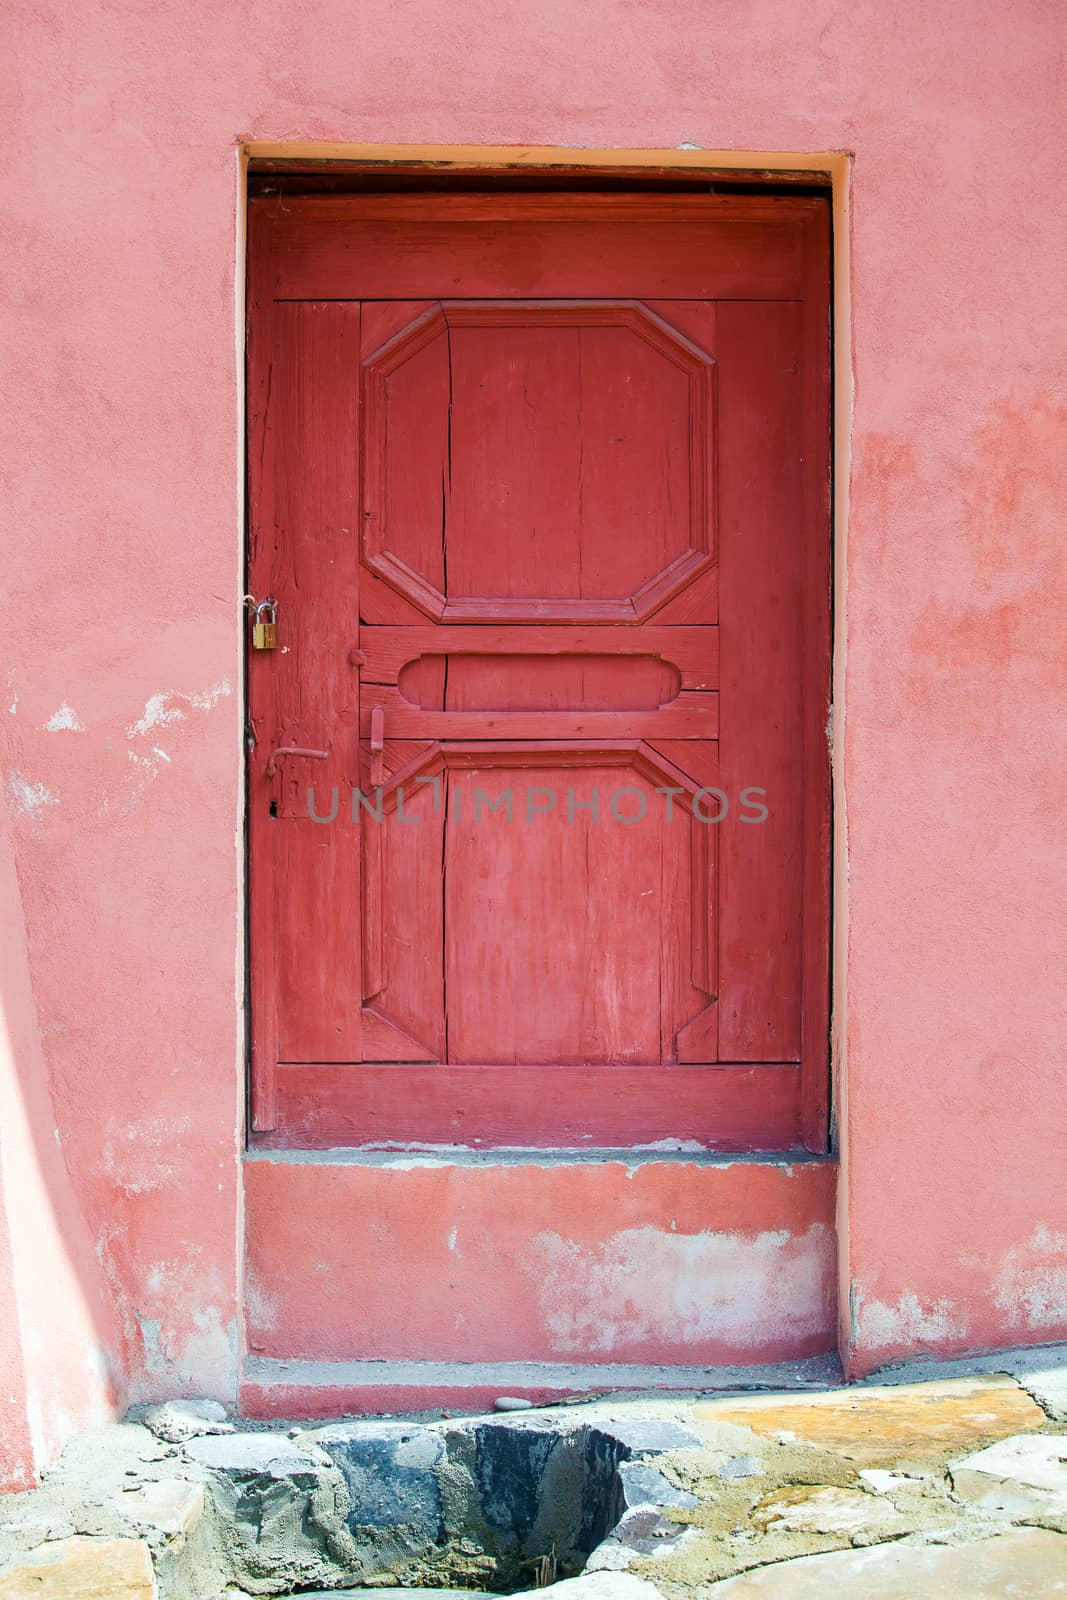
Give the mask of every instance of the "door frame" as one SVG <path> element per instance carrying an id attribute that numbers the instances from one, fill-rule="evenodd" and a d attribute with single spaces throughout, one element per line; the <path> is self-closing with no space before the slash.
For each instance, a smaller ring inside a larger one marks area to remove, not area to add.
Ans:
<path id="1" fill-rule="evenodd" d="M 553 189 L 579 177 L 590 187 L 603 183 L 627 190 L 643 188 L 649 178 L 683 177 L 716 185 L 744 182 L 746 192 L 783 185 L 818 185 L 831 200 L 830 366 L 812 415 L 830 419 L 827 493 L 818 515 L 822 538 L 808 537 L 809 559 L 825 560 L 829 579 L 829 619 L 825 649 L 818 654 L 818 681 L 829 686 L 830 726 L 805 727 L 805 747 L 817 764 L 829 750 L 830 812 L 815 852 L 805 844 L 805 876 L 829 877 L 829 893 L 805 894 L 805 967 L 814 949 L 816 966 L 828 967 L 826 1006 L 811 1003 L 811 983 L 805 983 L 805 1056 L 816 1031 L 823 1051 L 829 1031 L 829 1070 L 818 1076 L 805 1073 L 803 1122 L 805 1147 L 820 1154 L 835 1148 L 835 1098 L 842 1068 L 845 1031 L 846 854 L 843 755 L 844 630 L 836 624 L 844 589 L 851 373 L 847 284 L 847 218 L 850 157 L 835 153 L 748 153 L 709 151 L 512 149 L 491 147 L 360 146 L 249 141 L 239 146 L 238 333 L 240 368 L 242 579 L 248 554 L 247 454 L 250 446 L 245 379 L 250 267 L 247 250 L 247 203 L 249 178 L 277 172 L 319 176 L 358 175 L 360 188 L 416 187 L 430 175 L 445 172 L 458 180 L 497 178 L 497 188 L 507 191 L 515 174 Z M 241 763 L 245 821 L 245 934 L 243 945 L 246 1073 L 252 1064 L 249 982 L 247 771 Z M 809 929 L 813 915 L 818 925 L 819 941 Z"/>

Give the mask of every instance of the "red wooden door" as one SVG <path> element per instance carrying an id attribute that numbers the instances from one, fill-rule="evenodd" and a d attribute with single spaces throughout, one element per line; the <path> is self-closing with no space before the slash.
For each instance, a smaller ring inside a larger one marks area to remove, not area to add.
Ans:
<path id="1" fill-rule="evenodd" d="M 249 704 L 255 739 L 249 775 L 254 1130 L 280 1143 L 429 1142 L 597 1147 L 692 1139 L 707 1147 L 824 1146 L 827 1041 L 828 635 L 826 217 L 821 201 L 499 197 L 301 199 L 253 204 L 250 589 L 279 601 L 279 650 L 250 655 Z"/>

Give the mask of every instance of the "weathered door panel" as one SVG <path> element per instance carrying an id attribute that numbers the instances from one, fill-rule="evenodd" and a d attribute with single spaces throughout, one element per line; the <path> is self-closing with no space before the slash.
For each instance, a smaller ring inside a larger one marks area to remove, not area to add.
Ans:
<path id="1" fill-rule="evenodd" d="M 274 1126 L 276 1066 L 284 1060 L 339 1062 L 360 1058 L 359 942 L 360 858 L 355 839 L 309 819 L 306 790 L 313 784 L 320 808 L 328 812 L 331 791 L 346 796 L 358 773 L 358 721 L 354 676 L 343 643 L 358 630 L 358 385 L 348 381 L 358 367 L 360 314 L 356 304 L 275 304 L 269 318 L 254 322 L 249 367 L 250 438 L 255 442 L 250 468 L 249 584 L 253 593 L 277 598 L 281 620 L 279 649 L 253 652 L 249 664 L 249 747 L 250 959 L 253 978 L 253 1115 L 256 1126 Z M 292 748 L 327 752 L 324 759 L 282 753 Z"/>
<path id="2" fill-rule="evenodd" d="M 812 733 L 826 713 L 826 627 L 824 504 L 825 404 L 825 240 L 818 210 L 755 214 L 724 257 L 723 207 L 702 223 L 691 207 L 669 238 L 656 296 L 637 231 L 616 231 L 623 254 L 596 276 L 586 220 L 506 209 L 492 245 L 482 210 L 442 206 L 429 230 L 379 201 L 257 217 L 272 243 L 253 278 L 251 589 L 279 597 L 281 651 L 250 659 L 250 701 L 258 742 L 250 766 L 255 1127 L 283 1144 L 396 1140 L 625 1144 L 683 1137 L 729 1148 L 824 1142 L 826 954 L 809 948 L 825 931 L 826 860 L 825 757 Z M 284 298 L 299 286 L 347 284 L 366 303 L 298 304 Z M 266 779 L 267 745 L 325 749 L 327 757 L 283 756 Z M 397 300 L 370 264 L 393 251 Z M 520 265 L 531 231 L 542 243 L 536 272 Z M 314 822 L 299 801 L 310 784 L 322 819 Z M 691 270 L 684 255 L 697 247 L 718 258 Z M 701 273 L 726 296 L 693 294 Z M 558 224 L 575 224 L 568 264 Z"/>

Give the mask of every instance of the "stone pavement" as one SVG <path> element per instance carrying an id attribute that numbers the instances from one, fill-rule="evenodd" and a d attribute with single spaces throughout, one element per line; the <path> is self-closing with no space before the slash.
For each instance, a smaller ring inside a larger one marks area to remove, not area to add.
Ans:
<path id="1" fill-rule="evenodd" d="M 676 1549 L 662 1558 L 630 1560 L 626 1570 L 649 1579 L 667 1600 L 757 1600 L 807 1600 L 830 1595 L 868 1600 L 917 1600 L 938 1597 L 1067 1595 L 1067 1396 L 1062 1391 L 1048 1414 L 1021 1381 L 1008 1375 L 980 1375 L 913 1383 L 858 1387 L 802 1396 L 731 1397 L 692 1403 L 690 1417 L 703 1442 L 699 1450 L 674 1453 L 659 1464 L 668 1477 L 697 1495 L 697 1508 L 664 1514 L 689 1524 L 689 1532 Z M 755 1470 L 743 1477 L 730 1476 L 731 1465 L 742 1454 Z"/>
<path id="2" fill-rule="evenodd" d="M 0 1499 L 0 1600 L 240 1600 L 243 1595 L 301 1593 L 306 1600 L 354 1587 L 389 1588 L 388 1600 L 436 1589 L 443 1599 L 500 1584 L 506 1569 L 491 1559 L 493 1526 L 511 1529 L 509 1587 L 538 1587 L 545 1600 L 894 1600 L 1067 1597 L 1067 1349 L 1055 1349 L 893 1374 L 892 1381 L 812 1392 L 613 1397 L 480 1419 L 407 1419 L 244 1431 L 210 1403 L 179 1403 L 73 1441 L 39 1490 Z"/>

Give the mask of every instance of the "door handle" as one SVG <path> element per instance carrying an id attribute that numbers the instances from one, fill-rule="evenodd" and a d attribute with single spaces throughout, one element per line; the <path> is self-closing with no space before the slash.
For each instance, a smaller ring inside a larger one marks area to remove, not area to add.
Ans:
<path id="1" fill-rule="evenodd" d="M 271 751 L 265 766 L 265 775 L 269 781 L 275 776 L 278 760 L 283 757 L 294 756 L 312 759 L 328 759 L 329 751 L 316 750 L 304 747 L 288 746 L 278 747 Z"/>
<path id="2" fill-rule="evenodd" d="M 370 781 L 372 789 L 382 785 L 384 770 L 384 707 L 379 705 L 372 708 L 370 726 Z"/>

